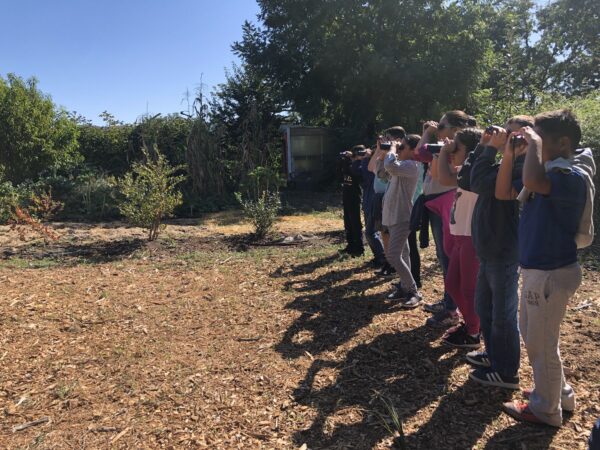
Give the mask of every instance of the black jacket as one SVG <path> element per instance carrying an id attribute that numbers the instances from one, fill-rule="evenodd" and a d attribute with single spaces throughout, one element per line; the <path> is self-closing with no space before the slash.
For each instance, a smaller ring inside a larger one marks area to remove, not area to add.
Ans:
<path id="1" fill-rule="evenodd" d="M 513 263 L 518 261 L 518 236 L 519 206 L 517 200 L 504 201 L 495 199 L 495 188 L 499 165 L 496 161 L 497 150 L 493 147 L 487 146 L 478 146 L 474 151 L 470 153 L 461 170 L 458 184 L 461 188 L 478 194 L 478 198 L 474 209 L 472 221 L 472 238 L 479 259 L 492 262 L 502 262 Z M 513 180 L 521 180 L 524 161 L 524 155 L 515 160 L 513 171 Z"/>
<path id="2" fill-rule="evenodd" d="M 338 163 L 339 176 L 340 178 L 344 194 L 347 195 L 361 197 L 361 188 L 362 176 L 360 167 L 361 161 L 359 160 L 354 161 L 346 157 L 341 157 Z"/>

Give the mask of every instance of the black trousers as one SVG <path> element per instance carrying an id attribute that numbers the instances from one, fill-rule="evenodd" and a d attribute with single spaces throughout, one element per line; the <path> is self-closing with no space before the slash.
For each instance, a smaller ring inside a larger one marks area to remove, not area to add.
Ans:
<path id="1" fill-rule="evenodd" d="M 418 288 L 421 288 L 420 269 L 421 263 L 420 258 L 419 249 L 417 244 L 416 231 L 411 231 L 408 237 L 408 241 L 410 253 L 411 272 L 414 279 Z"/>
<path id="2" fill-rule="evenodd" d="M 361 209 L 361 199 L 359 195 L 344 188 L 343 195 L 344 225 L 346 235 L 347 247 L 348 251 L 352 253 L 364 253 L 364 248 L 362 234 Z"/>

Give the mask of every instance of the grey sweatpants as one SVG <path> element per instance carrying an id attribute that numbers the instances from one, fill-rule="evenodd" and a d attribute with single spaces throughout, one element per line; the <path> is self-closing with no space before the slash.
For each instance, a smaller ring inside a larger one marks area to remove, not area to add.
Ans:
<path id="1" fill-rule="evenodd" d="M 573 390 L 565 380 L 559 348 L 560 325 L 565 314 L 568 302 L 581 284 L 582 274 L 579 263 L 557 269 L 546 271 L 530 269 L 522 269 L 522 288 L 519 319 L 519 326 L 533 371 L 535 387 L 530 397 L 529 405 L 531 410 L 537 417 L 550 425 L 560 427 L 562 423 L 562 405 L 567 409 L 573 409 L 575 403 Z"/>
<path id="2" fill-rule="evenodd" d="M 388 226 L 389 234 L 389 240 L 388 247 L 386 251 L 386 260 L 393 266 L 400 278 L 402 288 L 408 292 L 417 292 L 416 283 L 411 273 L 410 254 L 408 239 L 410 232 L 409 222 Z"/>

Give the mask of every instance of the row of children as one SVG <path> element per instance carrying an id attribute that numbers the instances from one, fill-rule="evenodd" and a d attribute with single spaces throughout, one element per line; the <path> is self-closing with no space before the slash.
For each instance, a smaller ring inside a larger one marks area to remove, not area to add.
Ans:
<path id="1" fill-rule="evenodd" d="M 427 246 L 431 229 L 438 259 L 443 272 L 445 293 L 442 301 L 423 306 L 432 316 L 426 321 L 429 326 L 448 329 L 442 340 L 449 345 L 473 350 L 465 358 L 474 367 L 469 378 L 483 385 L 519 390 L 520 335 L 524 341 L 534 376 L 534 388 L 522 391 L 527 402 L 512 402 L 504 404 L 504 410 L 515 418 L 530 422 L 561 426 L 563 412 L 575 409 L 575 393 L 565 379 L 559 349 L 559 329 L 569 301 L 581 283 L 582 275 L 576 249 L 590 245 L 593 238 L 592 215 L 595 167 L 591 149 L 578 149 L 581 136 L 580 124 L 570 110 L 558 110 L 531 116 L 514 116 L 502 127 L 477 128 L 475 119 L 461 111 L 449 111 L 438 121 L 424 123 L 422 136 L 406 133 L 402 126 L 387 129 L 371 150 L 359 145 L 344 156 L 344 218 L 348 245 L 344 251 L 354 256 L 363 254 L 359 199 L 362 184 L 366 238 L 382 276 L 396 273 L 399 279 L 388 298 L 399 301 L 402 308 L 416 308 L 422 301 L 417 229 L 421 249 Z M 519 306 L 518 287 L 519 273 L 523 279 Z M 486 350 L 478 351 L 482 338 Z"/>

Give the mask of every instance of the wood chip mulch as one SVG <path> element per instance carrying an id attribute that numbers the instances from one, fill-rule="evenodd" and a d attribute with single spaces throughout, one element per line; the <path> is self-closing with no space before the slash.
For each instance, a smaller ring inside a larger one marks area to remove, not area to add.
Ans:
<path id="1" fill-rule="evenodd" d="M 407 449 L 584 449 L 593 422 L 600 416 L 600 273 L 590 270 L 569 309 L 562 330 L 561 350 L 567 378 L 576 390 L 578 406 L 560 430 L 521 424 L 499 411 L 502 402 L 522 395 L 478 386 L 469 380 L 465 353 L 440 344 L 441 333 L 424 326 L 427 315 L 421 308 L 407 312 L 383 297 L 390 286 L 373 276 L 365 258 L 343 259 L 337 253 L 339 234 L 330 228 L 305 245 L 230 247 L 225 240 L 180 234 L 152 247 L 136 241 L 127 245 L 112 234 L 115 254 L 78 263 L 65 253 L 42 268 L 11 264 L 15 252 L 5 252 L 0 267 L 0 449 L 126 448 L 295 449 L 400 449 L 402 440 L 392 420 L 395 413 L 402 422 Z M 442 280 L 430 248 L 423 255 L 424 296 L 430 302 L 441 298 Z M 531 386 L 531 371 L 523 349 L 521 387 Z"/>

